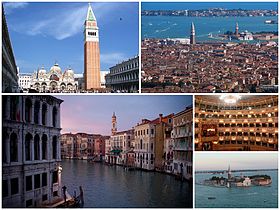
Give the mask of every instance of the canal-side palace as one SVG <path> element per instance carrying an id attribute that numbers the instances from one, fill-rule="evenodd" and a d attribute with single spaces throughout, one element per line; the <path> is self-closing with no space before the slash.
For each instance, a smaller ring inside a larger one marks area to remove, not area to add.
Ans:
<path id="1" fill-rule="evenodd" d="M 172 113 L 166 116 L 159 114 L 159 117 L 153 120 L 143 119 L 131 129 L 117 132 L 116 123 L 117 122 L 115 112 L 112 117 L 112 134 L 110 138 L 106 140 L 105 153 L 105 163 L 112 165 L 122 165 L 129 168 L 134 168 L 150 171 L 158 171 L 173 174 L 180 178 L 189 180 L 192 179 L 192 141 L 192 123 L 193 111 L 192 107 L 186 107 L 184 110 L 176 114 Z"/>
<path id="2" fill-rule="evenodd" d="M 172 174 L 183 180 L 192 180 L 192 157 L 193 153 L 192 140 L 192 127 L 193 107 L 188 107 L 176 114 L 172 113 L 165 116 L 161 114 L 154 120 L 143 119 L 131 128 L 127 130 L 117 131 L 117 116 L 113 112 L 111 123 L 111 136 L 106 136 L 98 134 L 76 133 L 66 133 L 61 135 L 61 156 L 65 159 L 74 159 L 87 160 L 97 162 L 104 162 L 108 165 L 119 165 L 129 169 L 138 169 L 148 171 L 157 171 Z"/>
<path id="3" fill-rule="evenodd" d="M 3 112 L 2 138 L 2 207 L 46 207 L 54 205 L 61 201 L 61 169 L 60 164 L 61 160 L 60 151 L 60 106 L 63 101 L 52 96 L 20 96 L 14 95 L 12 96 L 2 96 L 2 114 Z"/>

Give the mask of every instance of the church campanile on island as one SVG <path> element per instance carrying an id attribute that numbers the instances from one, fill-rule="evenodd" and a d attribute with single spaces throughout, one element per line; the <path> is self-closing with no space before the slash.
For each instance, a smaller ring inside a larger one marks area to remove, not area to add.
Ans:
<path id="1" fill-rule="evenodd" d="M 90 3 L 88 7 L 87 15 L 84 26 L 84 77 L 85 89 L 87 90 L 100 88 L 100 60 L 99 39 L 99 31 L 97 26 L 97 22 L 91 6 Z"/>

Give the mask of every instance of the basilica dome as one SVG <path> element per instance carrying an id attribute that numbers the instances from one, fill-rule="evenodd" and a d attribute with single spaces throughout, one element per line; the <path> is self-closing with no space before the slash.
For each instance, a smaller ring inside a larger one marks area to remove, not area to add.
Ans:
<path id="1" fill-rule="evenodd" d="M 50 74 L 52 74 L 61 75 L 62 73 L 61 69 L 57 63 L 55 63 L 54 66 L 52 66 L 50 70 Z"/>
<path id="2" fill-rule="evenodd" d="M 41 75 L 45 75 L 47 73 L 45 69 L 43 68 L 45 67 L 41 67 L 41 69 L 39 69 L 38 74 Z"/>
<path id="3" fill-rule="evenodd" d="M 74 76 L 74 71 L 70 68 L 69 68 L 65 70 L 64 75 L 65 76 Z"/>

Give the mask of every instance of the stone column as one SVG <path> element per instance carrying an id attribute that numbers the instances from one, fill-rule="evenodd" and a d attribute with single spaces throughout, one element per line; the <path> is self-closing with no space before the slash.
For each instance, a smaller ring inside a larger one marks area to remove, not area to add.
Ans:
<path id="1" fill-rule="evenodd" d="M 34 124 L 34 113 L 35 101 L 33 96 L 31 99 L 32 104 L 31 109 L 31 124 Z"/>
<path id="2" fill-rule="evenodd" d="M 42 160 L 42 136 L 39 141 L 39 160 Z"/>
<path id="3" fill-rule="evenodd" d="M 60 106 L 58 106 L 57 111 L 57 128 L 61 128 L 61 124 L 60 115 Z"/>
<path id="4" fill-rule="evenodd" d="M 26 161 L 26 150 L 25 143 L 26 137 L 25 139 L 26 134 L 25 131 L 23 135 L 25 136 L 22 136 L 22 143 L 23 147 L 21 148 L 23 148 L 22 153 L 23 151 L 23 158 L 22 162 L 25 163 Z"/>
<path id="5" fill-rule="evenodd" d="M 40 106 L 38 116 L 38 124 L 41 125 L 42 125 L 42 106 L 44 104 L 40 102 L 42 101 L 39 102 Z"/>
<path id="6" fill-rule="evenodd" d="M 31 161 L 34 161 L 34 134 L 31 140 L 31 151 L 30 149 L 31 155 Z"/>
<path id="7" fill-rule="evenodd" d="M 5 106 L 6 104 L 6 114 L 5 112 L 3 118 L 6 119 L 10 119 L 10 102 L 11 104 L 10 96 L 7 96 L 7 100 Z"/>
<path id="8" fill-rule="evenodd" d="M 26 122 L 25 119 L 25 98 L 27 97 L 24 96 L 19 98 L 21 99 L 19 100 L 22 100 L 22 105 L 23 103 L 22 109 L 24 109 L 20 111 L 22 111 L 22 119 L 23 117 L 22 122 Z"/>
<path id="9" fill-rule="evenodd" d="M 9 137 L 11 135 L 6 136 L 5 142 L 6 156 L 6 162 L 9 163 L 10 163 L 10 142 Z"/>
<path id="10" fill-rule="evenodd" d="M 22 136 L 23 134 L 21 129 L 20 128 L 18 135 L 18 162 L 22 162 L 24 161 L 23 156 L 23 154 L 21 154 L 25 151 L 20 148 L 24 147 L 24 136 Z"/>
<path id="11" fill-rule="evenodd" d="M 51 126 L 53 126 L 52 123 L 52 115 L 53 107 L 50 105 L 48 105 L 48 115 L 47 119 L 48 117 L 47 122 L 47 126 L 53 127 Z"/>
<path id="12" fill-rule="evenodd" d="M 61 159 L 60 156 L 61 158 L 60 153 L 60 144 L 59 137 L 57 137 L 57 140 L 56 145 L 57 143 L 56 148 L 57 146 L 56 153 L 56 159 L 60 160 Z"/>

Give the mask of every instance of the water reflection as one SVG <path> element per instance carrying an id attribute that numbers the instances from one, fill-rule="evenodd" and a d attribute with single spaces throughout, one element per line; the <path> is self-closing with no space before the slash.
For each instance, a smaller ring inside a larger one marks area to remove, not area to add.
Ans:
<path id="1" fill-rule="evenodd" d="M 192 208 L 192 190 L 188 183 L 175 180 L 174 177 L 167 175 L 154 172 L 136 171 L 127 171 L 119 166 L 108 166 L 97 163 L 88 163 L 87 161 L 77 160 L 62 160 L 62 184 L 67 186 L 68 192 L 73 195 L 75 189 L 78 193 L 78 187 L 83 185 L 85 203 L 84 207 L 177 207 Z"/>

